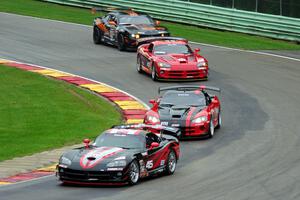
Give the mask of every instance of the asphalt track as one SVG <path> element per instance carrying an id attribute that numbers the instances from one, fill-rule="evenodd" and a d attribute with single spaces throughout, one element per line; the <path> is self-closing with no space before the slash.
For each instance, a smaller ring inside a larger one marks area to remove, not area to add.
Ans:
<path id="1" fill-rule="evenodd" d="M 221 97 L 223 104 L 223 126 L 211 140 L 182 141 L 182 156 L 177 170 L 174 176 L 156 178 L 143 181 L 135 187 L 68 187 L 59 185 L 54 176 L 48 177 L 33 181 L 0 187 L 0 199 L 28 200 L 45 199 L 90 199 L 94 200 L 103 199 L 115 200 L 120 199 L 163 199 L 244 200 L 248 199 L 271 200 L 285 200 L 300 199 L 300 122 L 300 61 L 291 60 L 246 52 L 212 47 L 200 46 L 202 54 L 208 58 L 211 68 L 209 81 L 201 83 L 220 87 L 223 91 Z M 116 49 L 108 46 L 97 46 L 92 43 L 90 27 L 81 26 L 0 13 L 0 57 L 20 61 L 37 64 L 80 75 L 110 84 L 134 95 L 146 102 L 157 95 L 157 87 L 170 85 L 178 83 L 153 82 L 149 77 L 137 73 L 135 67 L 135 53 L 129 52 L 120 52 Z"/>

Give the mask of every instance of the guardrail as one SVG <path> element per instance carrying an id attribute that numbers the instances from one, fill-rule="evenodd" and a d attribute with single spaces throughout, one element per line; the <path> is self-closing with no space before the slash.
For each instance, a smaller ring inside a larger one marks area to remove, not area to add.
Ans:
<path id="1" fill-rule="evenodd" d="M 300 19 L 252 12 L 238 10 L 219 7 L 177 0 L 166 0 L 162 1 L 158 0 L 42 0 L 44 1 L 67 5 L 88 8 L 97 7 L 104 8 L 109 8 L 113 7 L 117 8 L 124 7 L 128 7 L 138 11 L 145 12 L 157 19 L 194 25 L 230 31 L 232 31 L 269 37 L 274 38 L 300 42 Z"/>

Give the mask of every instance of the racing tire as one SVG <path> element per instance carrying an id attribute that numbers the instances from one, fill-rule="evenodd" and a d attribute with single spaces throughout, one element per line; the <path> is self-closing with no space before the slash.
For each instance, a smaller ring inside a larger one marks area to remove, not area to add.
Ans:
<path id="1" fill-rule="evenodd" d="M 171 175 L 175 172 L 177 164 L 177 160 L 175 152 L 172 148 L 169 153 L 166 165 L 165 172 L 166 175 Z"/>
<path id="2" fill-rule="evenodd" d="M 119 34 L 117 38 L 117 46 L 119 50 L 119 51 L 123 51 L 126 50 L 125 42 L 124 37 L 122 34 Z"/>
<path id="3" fill-rule="evenodd" d="M 129 185 L 134 185 L 138 183 L 140 176 L 140 169 L 137 161 L 135 160 L 133 160 L 130 165 L 129 167 L 129 171 L 128 174 L 129 172 L 128 176 L 129 174 L 128 181 Z"/>
<path id="4" fill-rule="evenodd" d="M 220 129 L 222 125 L 222 123 L 221 110 L 218 115 L 218 123 L 216 127 L 216 129 Z"/>
<path id="5" fill-rule="evenodd" d="M 158 80 L 156 70 L 153 62 L 152 68 L 151 77 L 153 81 L 157 81 Z"/>
<path id="6" fill-rule="evenodd" d="M 138 54 L 137 59 L 137 64 L 136 65 L 138 73 L 142 73 L 143 72 L 142 67 L 141 58 Z"/>
<path id="7" fill-rule="evenodd" d="M 96 26 L 94 26 L 93 31 L 93 40 L 95 44 L 101 44 L 102 42 L 103 34 L 101 30 Z"/>
<path id="8" fill-rule="evenodd" d="M 209 124 L 208 137 L 208 138 L 212 138 L 214 135 L 214 126 L 212 116 Z"/>

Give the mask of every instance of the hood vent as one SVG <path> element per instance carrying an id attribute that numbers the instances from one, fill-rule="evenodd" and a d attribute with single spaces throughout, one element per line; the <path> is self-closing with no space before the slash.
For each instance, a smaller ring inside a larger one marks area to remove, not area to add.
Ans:
<path id="1" fill-rule="evenodd" d="M 187 63 L 187 59 L 183 58 L 178 58 L 179 63 Z"/>
<path id="2" fill-rule="evenodd" d="M 95 160 L 97 158 L 93 157 L 88 157 L 87 159 L 91 161 Z"/>
<path id="3" fill-rule="evenodd" d="M 172 115 L 172 118 L 181 118 L 181 115 Z"/>

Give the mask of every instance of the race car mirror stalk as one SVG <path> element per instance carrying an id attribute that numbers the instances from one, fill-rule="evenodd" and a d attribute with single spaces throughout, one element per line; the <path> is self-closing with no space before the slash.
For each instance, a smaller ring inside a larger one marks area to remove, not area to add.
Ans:
<path id="1" fill-rule="evenodd" d="M 88 149 L 89 147 L 90 139 L 84 139 L 83 142 L 85 144 L 85 148 Z"/>
<path id="2" fill-rule="evenodd" d="M 150 99 L 149 102 L 150 103 L 153 105 L 156 103 L 155 99 Z"/>
<path id="3" fill-rule="evenodd" d="M 159 143 L 155 142 L 152 142 L 150 147 L 150 151 L 151 150 L 155 148 L 159 147 Z"/>

